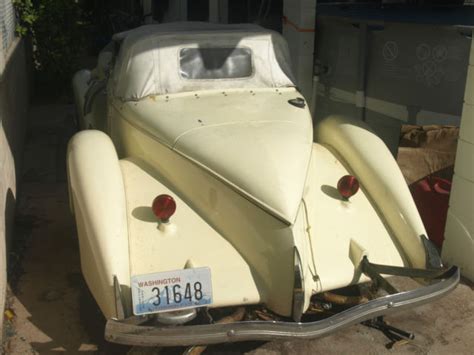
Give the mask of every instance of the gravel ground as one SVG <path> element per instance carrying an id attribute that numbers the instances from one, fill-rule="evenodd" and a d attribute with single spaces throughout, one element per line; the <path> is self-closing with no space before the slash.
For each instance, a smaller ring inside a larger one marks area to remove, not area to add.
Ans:
<path id="1" fill-rule="evenodd" d="M 103 339 L 104 322 L 86 287 L 81 275 L 77 239 L 74 222 L 69 213 L 65 169 L 65 152 L 67 140 L 73 132 L 72 121 L 73 109 L 71 105 L 56 104 L 33 107 L 30 116 L 30 125 L 26 142 L 23 174 L 16 223 L 16 236 L 14 249 L 10 257 L 11 262 L 9 307 L 15 314 L 11 320 L 6 320 L 5 353 L 18 354 L 80 353 L 141 354 L 181 354 L 184 349 L 146 349 L 123 347 L 106 343 Z M 310 341 L 260 342 L 212 346 L 205 351 L 209 354 L 232 354 L 249 353 L 257 355 L 280 354 L 338 354 L 342 353 L 369 354 L 403 354 L 407 353 L 424 354 L 474 354 L 474 300 L 472 287 L 464 283 L 452 293 L 440 301 L 392 316 L 387 319 L 391 324 L 416 334 L 415 340 L 406 345 L 389 350 L 384 346 L 388 341 L 382 333 L 361 325 L 357 325 L 324 338 Z"/>

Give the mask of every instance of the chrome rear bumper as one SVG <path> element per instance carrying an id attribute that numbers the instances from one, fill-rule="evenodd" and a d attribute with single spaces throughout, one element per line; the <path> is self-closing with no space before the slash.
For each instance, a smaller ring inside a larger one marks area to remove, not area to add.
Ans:
<path id="1" fill-rule="evenodd" d="M 116 343 L 141 346 L 181 346 L 257 340 L 267 341 L 274 340 L 287 340 L 292 338 L 303 339 L 310 339 L 324 336 L 343 328 L 379 316 L 422 305 L 442 297 L 454 289 L 460 281 L 460 270 L 456 267 L 452 267 L 441 276 L 435 283 L 409 291 L 397 293 L 372 300 L 367 303 L 358 305 L 325 319 L 313 322 L 304 323 L 273 321 L 248 321 L 225 324 L 194 325 L 174 327 L 153 326 L 139 325 L 136 318 L 132 318 L 121 321 L 113 320 L 108 320 L 105 331 L 105 339 Z"/>

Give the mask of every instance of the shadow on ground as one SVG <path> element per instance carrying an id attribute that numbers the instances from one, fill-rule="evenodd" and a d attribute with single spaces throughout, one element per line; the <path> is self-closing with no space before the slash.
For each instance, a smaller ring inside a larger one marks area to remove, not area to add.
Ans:
<path id="1" fill-rule="evenodd" d="M 7 351 L 11 353 L 50 353 L 60 351 L 71 353 L 91 353 L 104 350 L 111 353 L 126 352 L 129 348 L 115 347 L 111 349 L 103 339 L 103 319 L 88 291 L 81 274 L 77 239 L 74 222 L 69 211 L 65 162 L 67 142 L 74 132 L 73 119 L 73 109 L 72 105 L 47 105 L 33 107 L 30 114 L 24 154 L 22 178 L 15 222 L 15 236 L 10 257 L 14 262 L 10 263 L 9 281 L 14 297 L 12 308 L 16 314 L 13 333 Z"/>

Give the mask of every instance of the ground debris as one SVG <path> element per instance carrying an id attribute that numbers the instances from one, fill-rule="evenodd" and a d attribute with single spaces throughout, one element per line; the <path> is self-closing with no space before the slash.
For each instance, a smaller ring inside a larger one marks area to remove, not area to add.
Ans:
<path id="1" fill-rule="evenodd" d="M 11 309 L 5 309 L 4 314 L 6 320 L 11 321 L 14 319 L 15 315 L 14 311 Z"/>

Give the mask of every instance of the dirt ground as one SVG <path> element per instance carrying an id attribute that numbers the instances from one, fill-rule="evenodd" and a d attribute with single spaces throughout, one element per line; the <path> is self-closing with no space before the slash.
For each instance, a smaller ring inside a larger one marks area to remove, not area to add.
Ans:
<path id="1" fill-rule="evenodd" d="M 70 104 L 34 106 L 30 114 L 30 123 L 26 142 L 23 172 L 15 234 L 15 244 L 10 259 L 11 268 L 9 277 L 11 289 L 8 306 L 14 313 L 14 318 L 5 321 L 5 336 L 4 352 L 10 354 L 50 354 L 59 352 L 87 354 L 180 354 L 185 349 L 140 349 L 111 345 L 103 340 L 104 321 L 89 293 L 81 276 L 78 245 L 74 222 L 69 212 L 65 168 L 65 153 L 67 141 L 74 131 L 72 123 L 73 109 Z M 474 354 L 474 300 L 472 287 L 463 283 L 452 293 L 440 301 L 387 318 L 392 324 L 416 334 L 416 339 L 406 345 L 387 350 L 385 345 L 388 341 L 381 332 L 359 325 L 347 329 L 327 337 L 310 341 L 295 341 L 260 343 L 245 343 L 215 346 L 206 349 L 208 354 L 232 354 L 249 353 L 258 355 L 281 354 L 402 354 L 406 353 L 425 354 Z"/>

